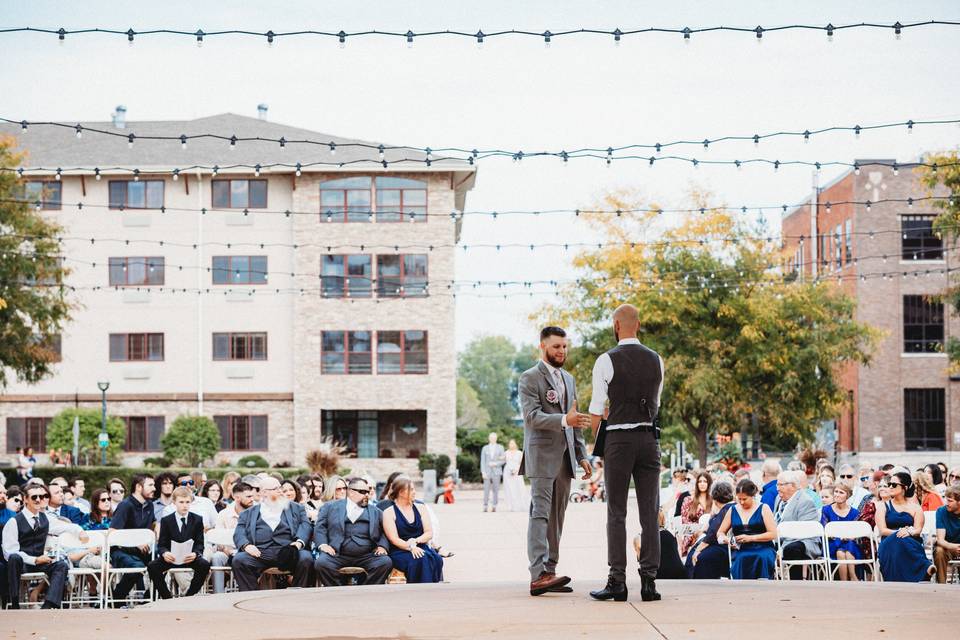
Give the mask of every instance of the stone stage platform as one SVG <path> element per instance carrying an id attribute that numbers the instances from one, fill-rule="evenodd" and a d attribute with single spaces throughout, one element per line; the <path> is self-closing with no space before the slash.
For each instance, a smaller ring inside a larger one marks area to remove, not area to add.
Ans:
<path id="1" fill-rule="evenodd" d="M 878 638 L 894 639 L 952 637 L 956 633 L 955 610 L 960 598 L 958 585 L 910 584 L 868 584 L 705 581 L 662 581 L 663 601 L 649 604 L 639 600 L 639 582 L 635 579 L 628 603 L 594 602 L 586 594 L 593 584 L 573 583 L 575 593 L 530 597 L 522 583 L 477 583 L 300 589 L 208 596 L 157 603 L 134 610 L 21 611 L 0 613 L 0 637 L 25 640 L 114 639 L 147 640 L 207 640 L 366 639 L 553 638 L 652 639 L 700 638 L 721 639 L 759 638 L 812 640 Z"/>

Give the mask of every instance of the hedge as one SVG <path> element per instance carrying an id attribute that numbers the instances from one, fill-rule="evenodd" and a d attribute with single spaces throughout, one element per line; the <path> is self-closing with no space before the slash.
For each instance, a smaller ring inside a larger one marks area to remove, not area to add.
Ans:
<path id="1" fill-rule="evenodd" d="M 144 468 L 84 466 L 64 467 L 35 466 L 33 475 L 46 481 L 59 476 L 69 479 L 75 477 L 82 478 L 85 482 L 85 487 L 87 497 L 95 488 L 105 488 L 112 477 L 122 479 L 129 490 L 132 477 L 140 473 L 155 476 L 165 470 L 180 475 L 188 474 L 196 469 L 163 468 L 151 467 Z M 202 469 L 210 479 L 220 480 L 228 471 L 235 471 L 243 475 L 253 474 L 265 471 L 269 473 L 280 473 L 284 478 L 295 477 L 310 471 L 305 468 L 296 467 L 280 468 L 253 468 L 213 467 Z M 12 468 L 0 468 L 5 477 L 8 487 L 16 483 L 16 470 Z"/>

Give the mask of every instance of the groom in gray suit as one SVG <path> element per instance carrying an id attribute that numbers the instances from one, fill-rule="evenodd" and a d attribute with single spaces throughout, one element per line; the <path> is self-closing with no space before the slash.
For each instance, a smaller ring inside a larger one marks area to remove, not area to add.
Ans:
<path id="1" fill-rule="evenodd" d="M 555 572 L 559 557 L 559 546 L 565 511 L 570 492 L 570 482 L 575 476 L 578 465 L 585 470 L 585 479 L 591 477 L 592 467 L 588 461 L 581 429 L 590 427 L 590 416 L 576 411 L 576 385 L 573 377 L 562 369 L 566 359 L 568 347 L 565 331 L 560 327 L 547 326 L 540 331 L 540 347 L 542 358 L 536 365 L 522 374 L 519 380 L 519 394 L 524 424 L 524 452 L 519 473 L 531 480 L 531 500 L 528 533 L 528 554 L 531 576 L 530 593 L 535 596 L 550 592 L 570 592 L 568 576 L 557 576 Z"/>

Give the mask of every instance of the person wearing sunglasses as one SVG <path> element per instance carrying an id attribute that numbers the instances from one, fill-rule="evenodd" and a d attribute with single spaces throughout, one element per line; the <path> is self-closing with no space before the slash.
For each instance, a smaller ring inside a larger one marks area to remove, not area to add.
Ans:
<path id="1" fill-rule="evenodd" d="M 108 490 L 111 500 L 111 510 L 115 511 L 118 505 L 124 500 L 126 493 L 126 488 L 124 482 L 117 478 L 113 478 L 108 483 Z"/>
<path id="2" fill-rule="evenodd" d="M 385 584 L 394 565 L 388 554 L 389 543 L 383 529 L 382 512 L 369 501 L 374 492 L 363 478 L 352 478 L 347 481 L 347 497 L 325 503 L 318 514 L 313 534 L 315 544 L 320 552 L 313 566 L 324 586 L 338 586 L 342 583 L 339 571 L 342 567 L 353 566 L 362 568 L 367 572 L 363 584 Z"/>
<path id="3" fill-rule="evenodd" d="M 48 535 L 57 536 L 68 532 L 72 533 L 85 543 L 90 539 L 80 526 L 45 514 L 50 496 L 47 487 L 31 485 L 26 492 L 26 500 L 23 510 L 4 525 L 2 536 L 3 557 L 7 566 L 0 573 L 7 576 L 6 596 L 11 608 L 19 609 L 21 577 L 24 572 L 41 572 L 46 575 L 49 585 L 42 609 L 60 608 L 69 566 L 66 561 L 53 559 L 45 554 L 45 545 Z"/>
<path id="4" fill-rule="evenodd" d="M 960 467 L 955 467 L 949 471 L 947 475 L 947 486 L 960 486 Z"/>
<path id="5" fill-rule="evenodd" d="M 5 525 L 7 521 L 16 516 L 22 508 L 23 504 L 23 498 L 22 493 L 19 487 L 14 486 L 7 489 L 0 486 L 0 518 L 0 528 Z"/>
<path id="6" fill-rule="evenodd" d="M 883 580 L 889 582 L 919 582 L 927 580 L 934 574 L 935 568 L 926 557 L 920 536 L 924 525 L 924 514 L 919 504 L 908 499 L 915 495 L 915 487 L 909 473 L 905 472 L 892 473 L 887 482 L 890 498 L 877 506 L 876 520 L 880 534 L 883 538 L 878 548 L 878 557 Z"/>
<path id="7" fill-rule="evenodd" d="M 111 507 L 111 499 L 109 493 L 106 489 L 96 489 L 91 496 L 91 510 L 86 522 L 81 525 L 85 530 L 109 530 L 112 514 Z"/>

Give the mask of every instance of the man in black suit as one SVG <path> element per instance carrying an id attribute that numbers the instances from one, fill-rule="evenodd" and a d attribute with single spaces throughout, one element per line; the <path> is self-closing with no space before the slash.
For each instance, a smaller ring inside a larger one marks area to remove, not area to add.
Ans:
<path id="1" fill-rule="evenodd" d="M 158 557 L 148 565 L 148 572 L 155 589 L 162 599 L 168 599 L 172 597 L 163 575 L 172 567 L 193 569 L 193 577 L 188 590 L 185 595 L 190 596 L 197 594 L 204 584 L 210 569 L 210 563 L 203 558 L 204 533 L 202 517 L 189 511 L 194 496 L 188 487 L 179 487 L 172 492 L 176 511 L 161 519 L 160 523 L 157 550 Z M 186 556 L 181 564 L 175 564 L 176 557 L 171 553 L 171 542 L 192 542 L 192 552 Z"/>

